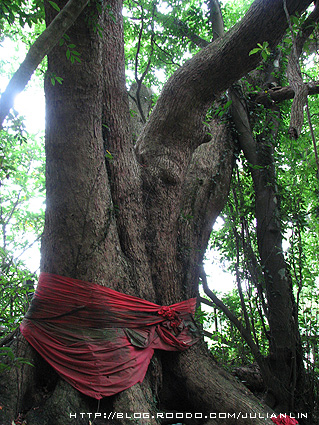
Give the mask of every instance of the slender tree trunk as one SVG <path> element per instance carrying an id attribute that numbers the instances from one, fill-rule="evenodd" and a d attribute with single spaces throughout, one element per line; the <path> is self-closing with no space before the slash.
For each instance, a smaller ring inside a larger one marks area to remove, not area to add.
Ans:
<path id="1" fill-rule="evenodd" d="M 272 403 L 276 409 L 284 411 L 293 410 L 297 407 L 305 408 L 308 404 L 301 396 L 305 389 L 305 375 L 300 336 L 298 328 L 298 316 L 292 288 L 291 278 L 283 255 L 280 216 L 280 201 L 277 190 L 273 151 L 273 130 L 265 130 L 258 138 L 258 142 L 254 139 L 249 121 L 249 115 L 244 105 L 244 99 L 240 99 L 238 94 L 232 89 L 233 109 L 233 117 L 239 136 L 240 143 L 247 160 L 251 165 L 251 173 L 254 185 L 256 209 L 258 250 L 260 255 L 266 287 L 268 320 L 270 332 L 270 349 L 269 356 L 266 360 L 264 379 L 269 390 L 274 396 Z M 273 129 L 277 126 L 273 125 Z"/>
<path id="2" fill-rule="evenodd" d="M 264 124 L 265 130 L 255 141 L 250 123 L 250 113 L 243 94 L 238 92 L 233 86 L 229 91 L 232 102 L 232 118 L 238 134 L 240 146 L 251 167 L 251 173 L 254 185 L 257 226 L 257 242 L 266 286 L 267 308 L 267 315 L 270 331 L 270 353 L 267 359 L 263 358 L 258 351 L 254 355 L 261 369 L 266 386 L 274 398 L 271 403 L 280 411 L 293 411 L 297 406 L 302 409 L 309 406 L 301 396 L 305 388 L 305 374 L 300 336 L 298 326 L 298 314 L 293 293 L 291 277 L 283 254 L 280 215 L 280 205 L 277 189 L 273 150 L 273 145 L 277 135 L 279 117 L 269 113 L 269 122 Z M 211 23 L 222 29 L 222 15 L 212 2 L 211 12 L 214 18 Z M 264 79 L 263 71 L 258 71 L 258 80 L 262 83 Z M 272 76 L 275 71 L 270 63 L 271 70 L 267 73 Z M 246 319 L 246 331 L 251 335 L 248 323 Z M 274 82 L 276 77 L 271 77 Z"/>

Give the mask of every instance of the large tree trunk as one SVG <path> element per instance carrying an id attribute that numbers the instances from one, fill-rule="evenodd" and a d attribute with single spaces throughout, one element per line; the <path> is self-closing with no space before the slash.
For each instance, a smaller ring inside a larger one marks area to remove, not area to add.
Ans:
<path id="1" fill-rule="evenodd" d="M 45 85 L 47 105 L 46 148 L 47 174 L 47 210 L 42 246 L 41 270 L 47 272 L 94 282 L 165 305 L 184 300 L 197 294 L 199 271 L 212 224 L 226 201 L 231 176 L 234 144 L 226 124 L 212 121 L 209 135 L 203 123 L 207 109 L 217 95 L 255 65 L 258 59 L 249 55 L 249 51 L 256 46 L 255 33 L 261 34 L 259 41 L 268 39 L 271 46 L 278 41 L 287 25 L 280 1 L 256 2 L 242 23 L 223 39 L 210 45 L 178 71 L 167 84 L 134 150 L 130 128 L 128 102 L 125 85 L 121 1 L 108 1 L 112 16 L 105 7 L 100 15 L 92 2 L 67 34 L 81 55 L 82 62 L 72 64 L 61 47 L 54 48 L 48 58 L 48 77 L 53 74 L 63 78 L 63 84 L 51 86 L 49 77 Z M 14 342 L 19 353 L 34 361 L 35 369 L 26 365 L 17 372 L 13 369 L 3 376 L 3 386 L 0 390 L 0 422 L 8 425 L 21 411 L 30 425 L 60 425 L 88 423 L 88 416 L 79 417 L 82 412 L 118 412 L 131 414 L 141 412 L 149 414 L 151 418 L 138 420 L 140 424 L 153 424 L 164 422 L 157 415 L 159 409 L 179 409 L 193 414 L 201 412 L 204 417 L 197 422 L 211 424 L 271 424 L 265 416 L 267 411 L 245 388 L 237 383 L 215 364 L 202 341 L 184 353 L 159 353 L 154 356 L 144 381 L 117 395 L 103 399 L 100 403 L 81 394 L 63 381 L 33 352 L 20 335 Z M 132 419 L 116 417 L 107 420 L 103 415 L 93 423 L 129 424 Z M 304 9 L 311 1 L 286 0 L 291 12 Z M 54 10 L 46 1 L 46 22 L 52 21 Z M 105 30 L 102 38 L 94 29 L 97 24 Z M 105 161 L 105 149 L 112 154 L 113 159 Z M 62 7 L 65 2 L 60 0 L 56 4 Z"/>

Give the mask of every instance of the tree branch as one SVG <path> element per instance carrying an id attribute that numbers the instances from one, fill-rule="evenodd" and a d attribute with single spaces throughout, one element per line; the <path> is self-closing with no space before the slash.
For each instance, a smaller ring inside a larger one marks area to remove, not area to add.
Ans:
<path id="1" fill-rule="evenodd" d="M 251 70 L 259 63 L 260 59 L 259 55 L 249 55 L 250 51 L 256 46 L 256 38 L 259 42 L 268 41 L 270 49 L 277 45 L 287 27 L 282 1 L 276 0 L 265 2 L 261 0 L 256 0 L 240 23 L 226 34 L 204 48 L 175 72 L 166 84 L 146 126 L 143 136 L 137 144 L 137 151 L 142 162 L 149 164 L 158 159 L 158 155 L 163 155 L 163 148 L 176 148 L 176 140 L 180 140 L 178 149 L 194 149 L 205 140 L 205 133 L 202 123 L 207 109 L 218 95 L 225 90 L 234 82 Z M 312 1 L 288 0 L 287 5 L 290 9 L 290 13 L 304 10 Z"/>
<path id="2" fill-rule="evenodd" d="M 293 99 L 295 95 L 295 90 L 290 86 L 285 87 L 277 87 L 273 89 L 269 89 L 261 92 L 248 93 L 249 98 L 256 103 L 262 104 L 267 107 L 271 108 L 277 103 L 281 102 L 285 100 Z M 319 94 L 319 81 L 311 83 L 304 83 L 307 87 L 309 95 Z"/>
<path id="3" fill-rule="evenodd" d="M 144 29 L 144 10 L 142 5 L 141 8 L 141 23 L 135 57 L 135 79 L 137 84 L 136 97 L 134 100 L 135 101 L 137 106 L 143 123 L 145 124 L 146 122 L 146 118 L 143 111 L 141 104 L 140 95 L 141 86 L 144 79 L 148 71 L 151 61 L 152 54 L 150 55 L 146 68 L 141 77 L 141 78 L 138 77 L 138 73 L 139 57 Z M 151 42 L 151 47 L 152 45 L 153 35 L 152 33 Z"/>
<path id="4" fill-rule="evenodd" d="M 25 87 L 36 69 L 43 59 L 58 42 L 63 35 L 75 21 L 87 4 L 89 0 L 70 0 L 58 14 L 52 22 L 46 29 L 37 39 L 30 48 L 25 58 L 11 79 L 6 89 L 3 93 L 0 100 L 0 129 L 5 118 L 13 106 L 15 96 L 21 92 Z"/>
<path id="5" fill-rule="evenodd" d="M 166 15 L 156 10 L 155 17 L 156 15 L 157 20 L 167 27 L 174 27 L 174 29 L 177 29 L 179 33 L 182 37 L 186 37 L 191 41 L 197 46 L 201 48 L 206 47 L 209 43 L 208 41 L 202 38 L 195 33 L 189 28 L 187 24 L 180 20 L 171 16 Z"/>
<path id="6" fill-rule="evenodd" d="M 296 38 L 294 36 L 289 14 L 286 5 L 286 0 L 284 0 L 284 7 L 288 23 L 290 28 L 292 40 L 292 49 L 289 57 L 287 69 L 287 75 L 289 82 L 295 93 L 295 94 L 291 109 L 291 116 L 290 125 L 288 130 L 290 137 L 297 139 L 299 136 L 303 125 L 304 117 L 304 107 L 307 101 L 308 91 L 308 86 L 303 83 L 299 61 L 299 58 L 302 52 L 303 46 L 305 42 L 314 29 L 314 22 L 317 22 L 319 18 L 319 7 L 317 1 L 315 8 L 306 21 L 305 21 Z"/>
<path id="7" fill-rule="evenodd" d="M 236 226 L 236 216 L 238 217 L 242 216 L 240 214 L 237 195 L 235 190 L 233 186 L 232 192 L 236 210 L 235 211 L 231 203 L 229 205 L 232 217 L 232 231 L 234 236 L 236 251 L 236 261 L 234 265 L 235 267 L 236 282 L 240 299 L 242 311 L 244 316 L 246 329 L 249 334 L 251 334 L 251 326 L 246 306 L 242 288 L 242 283 L 240 273 L 240 261 L 241 247 L 243 248 L 244 237 L 243 234 L 243 223 L 241 219 L 242 237 L 240 239 L 239 233 Z M 237 177 L 240 188 L 239 176 L 238 169 L 237 171 Z"/>
<path id="8" fill-rule="evenodd" d="M 179 237 L 180 258 L 183 264 L 183 270 L 190 270 L 184 278 L 184 286 L 188 288 L 188 296 L 194 296 L 198 290 L 198 269 L 197 265 L 201 263 L 207 246 L 213 224 L 224 206 L 228 196 L 232 173 L 235 144 L 228 122 L 215 116 L 209 125 L 210 129 L 211 141 L 200 146 L 195 150 L 190 163 L 182 190 L 182 199 L 178 233 Z"/>
<path id="9" fill-rule="evenodd" d="M 203 287 L 205 293 L 213 302 L 226 316 L 236 327 L 250 348 L 253 355 L 257 362 L 264 364 L 263 357 L 259 350 L 257 345 L 254 342 L 250 334 L 247 330 L 237 318 L 219 298 L 210 290 L 208 286 L 206 274 L 202 265 L 200 268 L 200 277 L 202 281 Z"/>
<path id="10" fill-rule="evenodd" d="M 177 280 L 171 283 L 170 292 L 161 293 L 161 281 L 172 280 L 172 271 L 181 266 L 176 264 L 181 254 L 181 246 L 176 246 L 176 240 L 174 236 L 184 205 L 185 184 L 194 151 L 200 146 L 211 140 L 211 132 L 205 124 L 207 110 L 219 94 L 225 91 L 231 84 L 256 66 L 261 59 L 257 55 L 248 55 L 256 45 L 256 38 L 259 42 L 268 41 L 270 48 L 274 47 L 280 40 L 287 26 L 281 0 L 274 0 L 267 2 L 256 0 L 240 23 L 225 35 L 204 48 L 175 72 L 166 84 L 136 145 L 137 158 L 141 165 L 142 177 L 148 190 L 145 204 L 148 217 L 148 226 L 156 236 L 152 236 L 152 261 L 151 268 L 155 270 L 158 281 L 153 283 L 159 291 L 158 295 L 163 302 L 177 302 L 176 295 L 184 296 L 184 289 Z M 187 249 L 192 250 L 193 242 L 190 238 L 190 245 L 184 244 L 190 234 L 197 231 L 192 224 L 189 229 L 178 224 L 178 228 L 185 230 L 186 234 L 180 236 L 181 244 L 185 249 L 184 258 L 187 263 Z M 309 0 L 287 0 L 292 13 L 305 9 L 312 2 Z M 207 236 L 206 229 L 202 227 L 206 214 L 199 216 L 201 230 L 204 230 L 203 235 Z M 188 281 L 182 283 L 187 287 L 190 281 L 182 269 L 180 274 Z M 201 245 L 204 240 L 203 236 L 196 239 Z M 198 273 L 196 262 L 194 274 Z M 206 197 L 205 202 L 206 207 L 209 201 Z M 214 159 L 215 152 L 211 152 Z M 194 223 L 199 223 L 194 218 Z"/>
<path id="11" fill-rule="evenodd" d="M 107 161 L 107 169 L 111 185 L 113 205 L 119 206 L 116 215 L 117 230 L 122 249 L 126 257 L 127 264 L 130 268 L 130 280 L 138 282 L 138 288 L 134 289 L 140 297 L 153 300 L 153 290 L 145 247 L 144 230 L 146 225 L 144 207 L 142 197 L 142 184 L 139 164 L 135 159 L 130 121 L 129 106 L 126 84 L 122 12 L 122 2 L 117 0 L 109 0 L 108 3 L 115 19 L 107 13 L 104 17 L 103 30 L 103 81 L 104 87 L 103 102 L 104 148 L 114 154 L 114 160 Z M 133 96 L 136 98 L 136 91 Z"/>
<path id="12" fill-rule="evenodd" d="M 209 0 L 210 21 L 212 26 L 213 36 L 213 40 L 214 40 L 220 37 L 224 34 L 224 25 L 222 17 L 222 14 L 219 2 L 218 0 Z"/>
<path id="13" fill-rule="evenodd" d="M 306 103 L 306 110 L 309 128 L 310 128 L 310 132 L 314 149 L 314 152 L 317 170 L 317 177 L 319 180 L 319 160 L 317 147 L 315 135 L 310 114 L 308 100 Z"/>
<path id="14" fill-rule="evenodd" d="M 200 304 L 201 303 L 202 303 L 209 306 L 213 308 L 216 307 L 216 304 L 213 302 L 205 298 L 201 297 L 199 297 Z"/>

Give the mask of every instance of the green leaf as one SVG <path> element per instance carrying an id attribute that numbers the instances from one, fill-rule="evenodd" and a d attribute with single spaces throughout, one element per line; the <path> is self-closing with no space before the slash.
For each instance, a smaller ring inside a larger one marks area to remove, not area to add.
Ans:
<path id="1" fill-rule="evenodd" d="M 299 20 L 297 16 L 291 16 L 290 18 L 292 23 L 296 25 L 300 24 L 299 23 Z"/>
<path id="2" fill-rule="evenodd" d="M 11 365 L 5 365 L 7 364 L 0 363 L 0 371 L 1 373 L 5 371 L 6 370 L 11 369 Z"/>
<path id="3" fill-rule="evenodd" d="M 32 367 L 34 367 L 34 364 L 33 364 L 28 360 L 25 358 L 21 357 L 17 357 L 16 359 L 15 357 L 15 362 L 18 364 L 24 364 L 28 365 Z"/>
<path id="4" fill-rule="evenodd" d="M 105 150 L 105 158 L 110 159 L 108 160 L 113 160 L 114 159 L 112 154 L 107 150 Z"/>
<path id="5" fill-rule="evenodd" d="M 253 49 L 249 52 L 249 56 L 250 56 L 259 52 L 260 52 L 261 49 L 259 48 L 255 48 Z"/>
<path id="6" fill-rule="evenodd" d="M 14 360 L 15 356 L 11 348 L 9 347 L 0 347 L 0 355 L 4 355 L 8 356 L 11 360 Z"/>
<path id="7" fill-rule="evenodd" d="M 54 9 L 59 12 L 60 12 L 61 9 L 60 8 L 55 2 L 51 1 L 49 1 L 49 2 Z"/>

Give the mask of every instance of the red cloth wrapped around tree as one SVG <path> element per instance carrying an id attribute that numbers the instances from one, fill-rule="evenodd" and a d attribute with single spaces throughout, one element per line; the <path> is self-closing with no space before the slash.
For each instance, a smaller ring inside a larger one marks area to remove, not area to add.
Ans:
<path id="1" fill-rule="evenodd" d="M 142 299 L 124 294 L 97 284 L 41 272 L 38 285 L 29 310 L 20 326 L 21 332 L 27 340 L 62 377 L 80 392 L 97 399 L 115 394 L 143 380 L 155 349 L 160 349 L 173 351 L 186 349 L 197 341 L 196 330 L 192 316 L 195 310 L 196 299 L 194 298 L 169 306 L 160 306 Z"/>
<path id="2" fill-rule="evenodd" d="M 289 416 L 280 414 L 276 417 L 272 417 L 271 420 L 277 425 L 298 425 L 298 421 L 296 419 L 292 418 Z"/>

